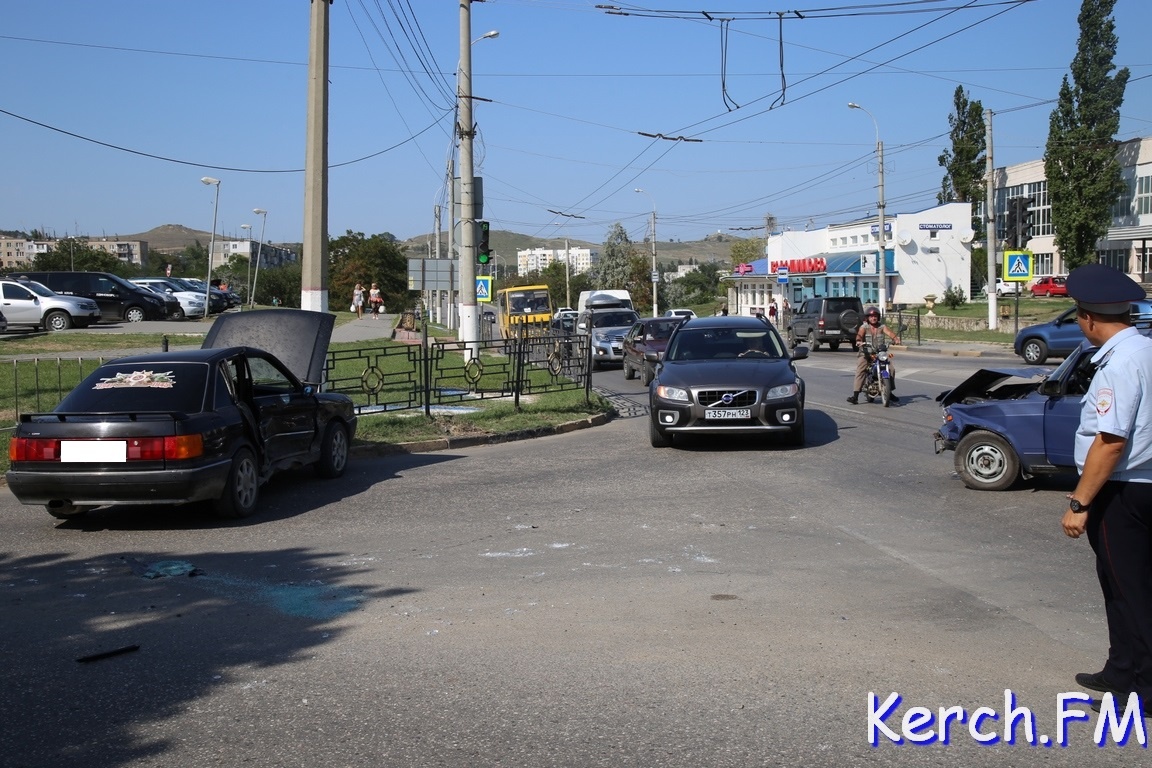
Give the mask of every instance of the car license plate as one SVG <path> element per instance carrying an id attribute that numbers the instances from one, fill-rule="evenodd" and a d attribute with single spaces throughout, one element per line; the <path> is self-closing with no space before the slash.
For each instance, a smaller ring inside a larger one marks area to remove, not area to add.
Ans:
<path id="1" fill-rule="evenodd" d="M 750 409 L 705 409 L 705 419 L 751 419 L 751 414 Z"/>
<path id="2" fill-rule="evenodd" d="M 60 448 L 60 462 L 127 462 L 126 441 L 62 441 Z"/>

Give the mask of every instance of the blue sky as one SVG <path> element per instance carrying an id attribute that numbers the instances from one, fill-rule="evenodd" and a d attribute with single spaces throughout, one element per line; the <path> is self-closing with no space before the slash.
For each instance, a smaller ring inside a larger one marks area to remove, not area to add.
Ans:
<path id="1" fill-rule="evenodd" d="M 473 3 L 472 38 L 497 29 L 501 35 L 473 43 L 477 175 L 485 178 L 485 216 L 496 229 L 601 242 L 612 223 L 620 221 L 635 241 L 644 239 L 655 206 L 658 240 L 696 240 L 714 232 L 751 236 L 770 213 L 784 226 L 822 225 L 876 213 L 875 126 L 885 144 L 888 213 L 932 207 L 943 173 L 936 160 L 945 147 L 956 85 L 994 112 L 994 158 L 998 167 L 1042 157 L 1054 97 L 1076 51 L 1079 0 L 939 0 L 813 5 L 854 11 L 778 16 L 761 0 L 664 0 L 649 6 L 616 2 L 630 16 L 608 14 L 593 0 L 490 0 Z M 0 184 L 0 229 L 44 229 L 59 235 L 123 236 L 171 223 L 210 230 L 214 192 L 198 180 L 207 174 L 221 179 L 218 232 L 242 236 L 241 224 L 261 225 L 252 208 L 268 209 L 267 239 L 301 241 L 309 0 L 200 0 L 195 2 L 39 0 L 4 3 L 0 40 L 4 68 L 0 123 L 5 162 Z M 450 151 L 460 31 L 457 0 L 338 0 L 331 6 L 330 181 L 329 232 L 390 232 L 403 239 L 432 231 L 434 205 L 445 203 L 444 174 Z M 1122 111 L 1120 139 L 1152 135 L 1152 53 L 1139 41 L 1152 26 L 1152 3 L 1119 0 L 1114 15 L 1120 41 L 1115 62 L 1133 73 Z M 647 138 L 645 133 L 699 139 L 687 142 Z"/>

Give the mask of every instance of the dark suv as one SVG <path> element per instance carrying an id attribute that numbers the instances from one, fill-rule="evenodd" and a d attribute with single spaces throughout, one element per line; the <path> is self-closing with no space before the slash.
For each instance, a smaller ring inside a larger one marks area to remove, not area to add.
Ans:
<path id="1" fill-rule="evenodd" d="M 17 278 L 25 277 L 40 283 L 56 293 L 88 299 L 95 302 L 99 307 L 104 321 L 117 320 L 136 322 L 147 320 L 164 320 L 168 313 L 166 299 L 117 275 L 103 272 L 61 272 L 20 272 L 12 275 Z M 173 299 L 174 308 L 179 310 L 179 303 Z"/>
<path id="2" fill-rule="evenodd" d="M 788 321 L 787 333 L 790 346 L 794 348 L 801 343 L 806 343 L 812 351 L 817 350 L 821 343 L 827 343 L 831 350 L 836 351 L 842 343 L 848 343 L 856 350 L 856 335 L 863 313 L 862 301 L 857 297 L 816 297 L 805 300 Z"/>

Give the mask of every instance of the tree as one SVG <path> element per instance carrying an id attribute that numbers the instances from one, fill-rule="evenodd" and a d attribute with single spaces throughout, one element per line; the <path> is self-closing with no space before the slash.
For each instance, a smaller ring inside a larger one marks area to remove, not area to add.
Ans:
<path id="1" fill-rule="evenodd" d="M 734 241 L 730 249 L 732 265 L 734 267 L 742 263 L 749 263 L 766 257 L 764 252 L 765 242 L 764 238 L 751 238 Z"/>
<path id="2" fill-rule="evenodd" d="M 274 298 L 278 299 L 280 307 L 299 308 L 301 299 L 302 269 L 300 263 L 293 263 L 280 266 L 261 268 L 256 284 L 255 298 L 258 305 L 272 305 Z M 333 304 L 338 308 L 339 304 Z"/>
<path id="3" fill-rule="evenodd" d="M 954 202 L 976 203 L 984 198 L 986 162 L 986 128 L 981 101 L 969 101 L 968 94 L 958 85 L 954 93 L 954 112 L 948 116 L 950 131 L 951 149 L 946 149 L 938 158 L 938 164 L 946 170 L 937 199 L 939 204 Z M 973 218 L 973 231 L 983 231 L 979 219 Z"/>
<path id="4" fill-rule="evenodd" d="M 386 308 L 401 309 L 412 307 L 417 293 L 407 289 L 407 260 L 403 248 L 388 233 L 369 236 L 347 230 L 345 235 L 329 240 L 330 275 L 330 304 L 335 307 L 347 306 L 351 301 L 354 286 L 358 281 L 367 287 L 373 282 L 377 283 Z M 265 292 L 258 284 L 258 291 L 261 295 Z"/>
<path id="5" fill-rule="evenodd" d="M 39 271 L 95 271 L 110 272 L 120 275 L 132 274 L 133 268 L 115 255 L 91 246 L 86 239 L 65 238 L 56 242 L 55 247 L 51 250 L 37 255 L 33 260 L 32 269 Z"/>
<path id="6" fill-rule="evenodd" d="M 1096 261 L 1096 243 L 1105 236 L 1112 219 L 1111 209 L 1124 188 L 1114 137 L 1119 128 L 1119 112 L 1129 75 L 1127 67 L 1111 75 L 1117 44 L 1112 13 L 1116 0 L 1083 0 L 1078 19 L 1080 30 L 1077 52 L 1071 64 L 1072 84 L 1067 75 L 1063 79 L 1056 106 L 1051 115 L 1044 160 L 1056 242 L 1067 270 Z"/>
<path id="7" fill-rule="evenodd" d="M 631 270 L 630 260 L 638 253 L 623 226 L 617 221 L 610 229 L 602 248 L 599 263 L 593 276 L 594 289 L 627 289 Z"/>

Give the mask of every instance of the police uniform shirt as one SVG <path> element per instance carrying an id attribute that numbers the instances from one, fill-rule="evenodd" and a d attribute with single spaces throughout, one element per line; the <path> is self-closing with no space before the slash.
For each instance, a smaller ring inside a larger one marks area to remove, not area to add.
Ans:
<path id="1" fill-rule="evenodd" d="M 1134 328 L 1127 328 L 1110 338 L 1092 357 L 1097 368 L 1088 391 L 1081 401 L 1081 418 L 1075 441 L 1075 460 L 1078 468 L 1082 473 L 1088 451 L 1098 432 L 1113 434 L 1126 440 L 1125 448 L 1110 479 L 1134 482 L 1152 482 L 1152 340 L 1143 336 Z"/>

